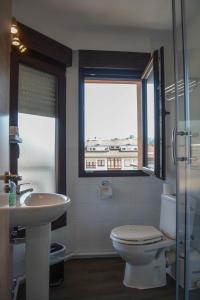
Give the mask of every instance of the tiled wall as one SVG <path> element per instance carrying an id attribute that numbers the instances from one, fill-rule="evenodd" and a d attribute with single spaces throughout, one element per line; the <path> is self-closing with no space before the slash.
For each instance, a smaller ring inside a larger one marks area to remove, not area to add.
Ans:
<path id="1" fill-rule="evenodd" d="M 96 253 L 109 252 L 113 250 L 111 242 L 109 238 L 110 232 L 113 227 L 128 224 L 134 224 L 153 225 L 158 226 L 159 222 L 160 202 L 161 185 L 158 180 L 151 178 L 117 178 L 111 180 L 113 191 L 113 199 L 100 200 L 97 195 L 97 189 L 98 185 L 101 181 L 101 179 L 78 179 L 74 185 L 71 188 L 74 212 L 74 224 L 75 228 L 74 249 L 75 253 Z"/>
<path id="2" fill-rule="evenodd" d="M 98 184 L 102 182 L 102 178 L 78 178 L 78 66 L 77 53 L 74 53 L 73 63 L 73 67 L 68 70 L 67 91 L 67 185 L 68 193 L 72 200 L 72 206 L 70 210 L 70 216 L 71 220 L 70 229 L 70 235 L 73 240 L 73 251 L 77 254 L 93 254 L 97 253 L 101 254 L 113 251 L 112 245 L 109 236 L 113 227 L 126 224 L 159 225 L 160 205 L 160 195 L 162 191 L 162 181 L 151 177 L 108 178 L 112 184 L 113 190 L 113 198 L 105 200 L 98 199 L 97 192 Z"/>

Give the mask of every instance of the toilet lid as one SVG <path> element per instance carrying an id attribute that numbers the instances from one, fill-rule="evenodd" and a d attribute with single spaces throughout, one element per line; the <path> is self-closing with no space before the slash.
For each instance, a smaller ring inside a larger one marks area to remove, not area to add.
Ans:
<path id="1" fill-rule="evenodd" d="M 163 238 L 163 234 L 153 226 L 131 225 L 125 225 L 123 226 L 117 227 L 112 230 L 111 235 L 114 239 L 127 241 L 143 243 L 141 242 L 155 241 L 153 242 L 161 240 Z"/>

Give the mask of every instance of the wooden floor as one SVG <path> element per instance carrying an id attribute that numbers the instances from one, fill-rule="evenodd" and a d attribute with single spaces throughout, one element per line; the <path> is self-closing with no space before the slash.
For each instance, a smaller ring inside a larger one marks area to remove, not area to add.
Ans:
<path id="1" fill-rule="evenodd" d="M 50 300 L 175 300 L 175 283 L 172 279 L 168 278 L 168 285 L 162 288 L 143 290 L 139 290 L 127 288 L 122 284 L 124 268 L 124 262 L 119 258 L 100 258 L 98 259 L 82 259 L 72 260 L 65 263 L 65 278 L 64 282 L 60 287 L 52 288 L 50 290 Z M 21 286 L 19 293 L 18 300 L 25 300 L 25 287 Z M 43 299 L 35 299 L 39 300 Z"/>

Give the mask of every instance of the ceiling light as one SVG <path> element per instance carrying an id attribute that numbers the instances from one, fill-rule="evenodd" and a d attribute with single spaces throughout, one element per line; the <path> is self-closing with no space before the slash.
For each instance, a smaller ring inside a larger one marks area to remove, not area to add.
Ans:
<path id="1" fill-rule="evenodd" d="M 17 34 L 18 32 L 17 23 L 15 18 L 12 18 L 11 31 L 12 34 Z"/>
<path id="2" fill-rule="evenodd" d="M 11 29 L 11 35 L 12 45 L 16 47 L 17 47 L 21 54 L 22 53 L 23 53 L 27 51 L 27 47 L 22 44 L 19 38 L 19 32 L 16 19 L 14 18 L 12 18 Z"/>
<path id="3" fill-rule="evenodd" d="M 17 26 L 14 24 L 12 24 L 11 27 L 11 33 L 13 34 L 17 34 L 18 32 Z"/>
<path id="4" fill-rule="evenodd" d="M 17 37 L 13 37 L 12 41 L 12 45 L 17 46 L 21 45 L 20 44 L 19 38 Z"/>
<path id="5" fill-rule="evenodd" d="M 22 43 L 19 47 L 20 52 L 22 53 L 26 52 L 27 49 Z"/>

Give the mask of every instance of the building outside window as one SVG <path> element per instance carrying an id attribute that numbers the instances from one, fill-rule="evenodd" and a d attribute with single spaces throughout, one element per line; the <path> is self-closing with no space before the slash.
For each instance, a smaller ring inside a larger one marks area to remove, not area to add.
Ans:
<path id="1" fill-rule="evenodd" d="M 113 62 L 108 60 L 110 53 L 87 51 L 82 50 L 79 54 L 79 77 L 80 81 L 79 114 L 79 176 L 97 177 L 106 176 L 146 176 L 149 174 L 155 174 L 158 178 L 165 179 L 165 115 L 164 78 L 163 74 L 164 66 L 164 49 L 162 46 L 159 50 L 155 50 L 152 56 L 136 53 L 133 54 L 133 59 L 130 59 L 130 54 L 124 53 L 116 54 L 112 52 Z M 85 162 L 92 159 L 96 161 L 96 170 L 87 170 Z M 105 166 L 99 165 L 97 160 L 105 160 Z"/>
<path id="2" fill-rule="evenodd" d="M 105 165 L 105 160 L 98 160 L 97 163 L 98 167 L 104 167 Z"/>
<path id="3" fill-rule="evenodd" d="M 121 161 L 122 162 L 121 158 L 108 158 L 108 170 L 121 170 L 122 165 Z"/>
<path id="4" fill-rule="evenodd" d="M 125 159 L 124 162 L 124 167 L 131 167 L 133 164 L 133 160 L 129 159 Z"/>
<path id="5" fill-rule="evenodd" d="M 142 155 L 138 156 L 138 146 L 140 138 L 138 132 L 138 82 L 134 80 L 95 80 L 85 79 L 84 84 L 84 105 L 85 109 L 84 118 L 85 122 L 84 143 L 84 149 L 85 171 L 90 170 L 95 168 L 95 172 L 102 171 L 126 171 L 139 170 L 141 165 Z M 135 162 L 135 165 L 131 164 L 125 166 L 123 161 L 128 159 Z M 91 159 L 95 161 L 95 165 L 91 163 Z"/>
<path id="6" fill-rule="evenodd" d="M 86 160 L 86 168 L 89 169 L 91 168 L 92 169 L 96 168 L 96 161 L 90 161 Z"/>

